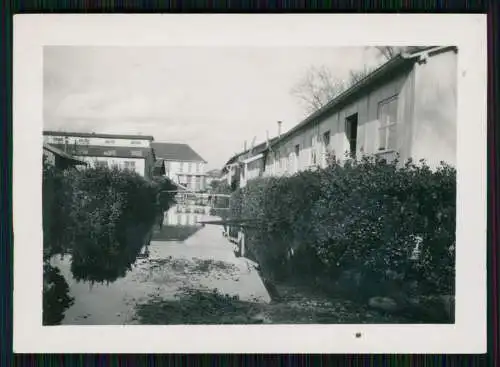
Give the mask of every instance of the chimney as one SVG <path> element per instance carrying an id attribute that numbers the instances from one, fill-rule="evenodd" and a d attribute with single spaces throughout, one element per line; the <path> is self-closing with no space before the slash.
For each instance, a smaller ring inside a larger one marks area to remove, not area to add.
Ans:
<path id="1" fill-rule="evenodd" d="M 282 137 L 281 136 L 281 127 L 282 121 L 279 121 L 277 122 L 278 126 L 278 138 Z"/>

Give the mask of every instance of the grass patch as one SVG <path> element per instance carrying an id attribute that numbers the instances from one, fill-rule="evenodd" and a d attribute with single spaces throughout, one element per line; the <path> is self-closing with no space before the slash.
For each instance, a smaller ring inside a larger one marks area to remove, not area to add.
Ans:
<path id="1" fill-rule="evenodd" d="M 150 299 L 147 303 L 138 305 L 136 311 L 140 324 L 153 325 L 185 324 L 341 324 L 410 323 L 404 318 L 382 313 L 343 299 L 336 299 L 326 298 L 297 287 L 277 285 L 281 295 L 280 301 L 269 304 L 246 302 L 226 294 L 221 294 L 217 291 L 184 289 L 177 300 L 168 300 L 157 297 Z"/>
<path id="2" fill-rule="evenodd" d="M 198 290 L 185 290 L 178 300 L 165 300 L 158 298 L 151 299 L 148 303 L 139 305 L 137 309 L 137 316 L 140 318 L 141 324 L 165 325 L 166 324 L 250 324 L 263 323 L 262 319 L 256 318 L 260 309 L 251 303 L 241 301 L 236 297 L 221 294 L 216 291 L 210 292 Z"/>

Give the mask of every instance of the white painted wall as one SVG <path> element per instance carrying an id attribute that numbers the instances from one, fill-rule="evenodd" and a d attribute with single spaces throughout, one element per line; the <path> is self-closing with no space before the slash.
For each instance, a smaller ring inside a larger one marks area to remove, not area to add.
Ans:
<path id="1" fill-rule="evenodd" d="M 179 212 L 176 210 L 170 210 L 164 215 L 163 225 L 167 225 L 178 226 L 176 225 L 185 226 L 195 226 L 200 219 L 201 221 L 201 215 L 197 213 L 187 213 Z"/>
<path id="2" fill-rule="evenodd" d="M 126 162 L 134 162 L 135 166 L 134 171 L 140 175 L 144 177 L 145 175 L 145 160 L 141 158 L 129 158 L 107 157 L 98 157 L 81 156 L 75 157 L 81 160 L 89 163 L 89 167 L 95 167 L 98 162 L 105 162 L 109 168 L 116 166 L 121 169 L 125 169 L 126 165 L 125 161 Z"/>
<path id="3" fill-rule="evenodd" d="M 204 162 L 175 161 L 165 160 L 165 175 L 173 181 L 178 182 L 184 185 L 188 186 L 189 189 L 198 191 L 200 190 L 204 190 L 207 186 L 205 179 L 205 166 Z"/>
<path id="4" fill-rule="evenodd" d="M 66 141 L 68 145 L 75 145 L 73 144 L 82 145 L 109 146 L 111 147 L 115 146 L 126 147 L 139 147 L 150 148 L 150 141 L 145 139 L 144 140 L 107 138 L 88 137 L 56 136 L 44 136 L 44 142 L 51 144 L 64 144 Z"/>
<path id="5" fill-rule="evenodd" d="M 417 160 L 423 158 L 432 167 L 436 167 L 441 160 L 456 166 L 457 112 L 457 53 L 450 51 L 430 57 L 426 63 L 416 64 L 415 69 L 415 103 L 413 120 L 414 120 L 411 140 L 412 144 L 411 155 Z M 474 124 L 474 120 L 468 123 Z"/>

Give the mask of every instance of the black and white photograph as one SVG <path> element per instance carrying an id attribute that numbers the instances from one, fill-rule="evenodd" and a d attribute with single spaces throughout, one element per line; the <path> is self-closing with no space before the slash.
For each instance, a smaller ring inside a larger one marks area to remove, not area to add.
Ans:
<path id="1" fill-rule="evenodd" d="M 459 86 L 469 72 L 481 76 L 484 70 L 469 70 L 471 46 L 447 37 L 369 40 L 368 26 L 363 32 L 368 41 L 336 44 L 292 42 L 258 43 L 187 42 L 182 36 L 178 43 L 155 44 L 132 37 L 131 43 L 106 41 L 89 41 L 89 33 L 70 44 L 68 35 L 39 45 L 37 57 L 40 63 L 36 89 L 39 110 L 32 112 L 41 125 L 15 118 L 15 132 L 26 135 L 14 150 L 35 141 L 28 164 L 13 164 L 20 181 L 24 170 L 41 169 L 27 183 L 38 196 L 29 214 L 39 220 L 25 223 L 21 231 L 36 232 L 38 246 L 39 292 L 38 327 L 52 333 L 70 329 L 75 340 L 80 330 L 90 336 L 87 326 L 118 327 L 117 334 L 144 326 L 211 327 L 203 335 L 210 337 L 226 326 L 240 326 L 248 341 L 276 326 L 294 327 L 294 346 L 315 331 L 303 332 L 301 327 L 349 327 L 349 342 L 367 345 L 370 329 L 395 326 L 409 329 L 470 327 L 466 315 L 484 306 L 485 286 L 460 285 L 485 279 L 468 271 L 484 272 L 484 237 L 464 232 L 486 223 L 482 213 L 462 207 L 461 199 L 479 184 L 464 186 L 464 182 L 483 180 L 483 147 L 467 146 L 469 152 L 461 153 L 461 144 L 480 142 L 485 111 L 469 111 L 474 121 L 460 117 L 468 97 Z M 217 22 L 207 20 L 216 30 L 205 34 L 202 26 L 191 38 L 210 39 L 223 30 Z M 468 200 L 484 210 L 483 193 L 477 191 Z M 462 307 L 459 301 L 469 297 L 475 305 Z M 479 315 L 475 333 L 485 328 Z M 35 242 L 22 248 L 36 253 Z M 186 329 L 184 341 L 197 332 Z M 241 28 L 251 30 L 251 17 Z M 481 337 L 470 349 L 482 347 Z M 144 30 L 150 33 L 163 20 Z M 18 96 L 16 103 L 30 109 Z M 93 34 L 104 24 L 97 22 Z M 16 267 L 20 255 L 16 244 Z"/>

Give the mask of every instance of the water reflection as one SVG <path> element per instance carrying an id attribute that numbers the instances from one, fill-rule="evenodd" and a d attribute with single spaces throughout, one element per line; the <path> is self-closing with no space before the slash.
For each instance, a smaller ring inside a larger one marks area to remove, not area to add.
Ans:
<path id="1" fill-rule="evenodd" d="M 183 242 L 193 235 L 203 227 L 199 222 L 205 216 L 209 214 L 209 207 L 193 205 L 182 205 L 178 204 L 170 208 L 164 215 L 157 229 L 153 232 L 152 239 L 154 241 L 174 241 Z"/>

